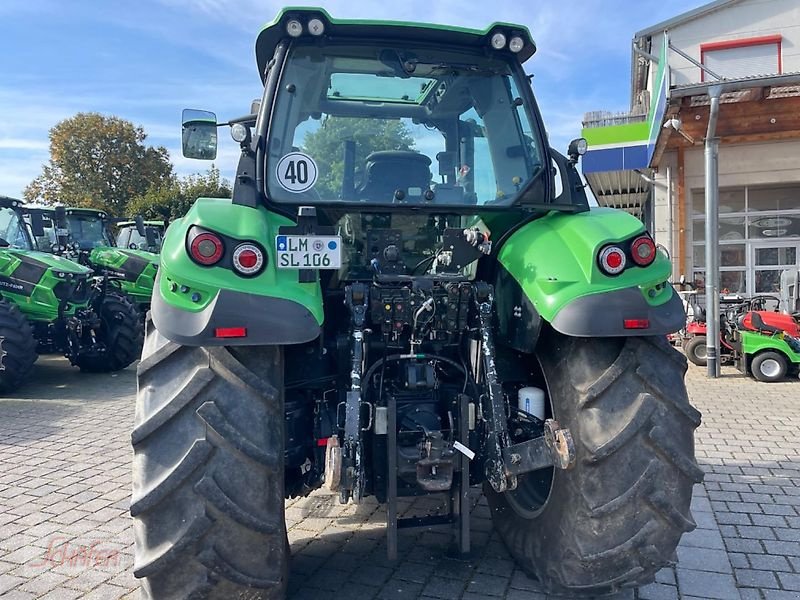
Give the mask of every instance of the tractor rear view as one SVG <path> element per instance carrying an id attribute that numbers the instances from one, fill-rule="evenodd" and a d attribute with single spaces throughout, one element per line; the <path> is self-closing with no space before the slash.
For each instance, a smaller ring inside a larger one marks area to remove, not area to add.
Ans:
<path id="1" fill-rule="evenodd" d="M 214 114 L 195 110 L 184 113 L 183 144 L 186 157 L 215 158 L 218 126 L 227 124 L 241 151 L 232 199 L 201 199 L 166 231 L 141 364 L 133 440 L 135 567 L 145 598 L 281 598 L 285 592 L 289 555 L 283 500 L 326 486 L 345 504 L 373 496 L 386 505 L 387 553 L 397 557 L 398 528 L 452 524 L 457 549 L 469 553 L 470 487 L 482 485 L 497 529 L 517 563 L 549 592 L 573 597 L 599 595 L 649 582 L 671 560 L 681 535 L 695 527 L 690 511 L 692 486 L 703 477 L 694 457 L 693 434 L 701 415 L 690 405 L 683 380 L 687 362 L 666 340 L 686 319 L 679 299 L 668 282 L 671 266 L 638 220 L 623 212 L 589 207 L 575 164 L 586 143 L 576 139 L 566 157 L 548 147 L 540 114 L 522 65 L 536 49 L 526 28 L 500 23 L 481 31 L 422 24 L 334 20 L 321 9 L 286 9 L 257 36 L 256 55 L 265 93 L 249 114 L 219 125 Z M 447 497 L 448 513 L 411 521 L 398 517 L 398 498 L 429 494 Z"/>

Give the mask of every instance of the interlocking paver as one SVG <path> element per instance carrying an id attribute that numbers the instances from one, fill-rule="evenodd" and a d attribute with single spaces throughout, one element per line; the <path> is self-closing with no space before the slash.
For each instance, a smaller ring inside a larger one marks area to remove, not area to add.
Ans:
<path id="1" fill-rule="evenodd" d="M 37 366 L 37 380 L 17 399 L 0 400 L 0 593 L 4 598 L 136 598 L 136 583 L 131 574 L 132 556 L 131 520 L 127 513 L 130 482 L 129 429 L 133 413 L 134 369 L 114 375 L 83 376 L 60 359 L 43 358 Z M 800 598 L 800 440 L 795 432 L 800 430 L 800 382 L 761 385 L 724 367 L 722 379 L 708 381 L 703 370 L 692 367 L 686 378 L 691 397 L 704 416 L 696 435 L 698 459 L 707 474 L 706 485 L 696 487 L 691 507 L 699 529 L 685 537 L 678 551 L 678 569 L 664 569 L 656 575 L 656 583 L 618 597 L 651 600 L 679 598 L 777 600 Z M 289 598 L 312 598 L 346 589 L 349 597 L 368 598 L 504 598 L 508 600 L 545 600 L 537 584 L 517 569 L 492 528 L 487 505 L 476 494 L 473 524 L 474 558 L 464 562 L 444 558 L 452 537 L 446 529 L 401 532 L 399 563 L 385 561 L 384 512 L 374 501 L 341 507 L 331 495 L 320 492 L 287 503 L 287 522 L 294 555 Z M 95 565 L 81 557 L 81 548 L 91 547 L 117 553 L 113 564 Z M 424 499 L 413 506 L 422 512 L 434 510 L 440 500 Z"/>

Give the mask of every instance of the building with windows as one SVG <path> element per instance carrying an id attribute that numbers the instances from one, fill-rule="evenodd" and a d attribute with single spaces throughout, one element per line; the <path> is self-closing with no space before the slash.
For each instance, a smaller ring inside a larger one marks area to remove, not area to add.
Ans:
<path id="1" fill-rule="evenodd" d="M 634 34 L 632 46 L 631 111 L 619 115 L 600 111 L 586 114 L 583 133 L 589 142 L 589 152 L 584 156 L 583 171 L 600 204 L 623 208 L 642 218 L 673 259 L 675 279 L 682 273 L 702 286 L 705 272 L 705 180 L 704 147 L 710 112 L 710 90 L 721 85 L 722 93 L 716 136 L 720 139 L 719 182 L 721 291 L 747 294 L 776 292 L 783 269 L 800 266 L 800 3 L 796 0 L 718 0 Z"/>

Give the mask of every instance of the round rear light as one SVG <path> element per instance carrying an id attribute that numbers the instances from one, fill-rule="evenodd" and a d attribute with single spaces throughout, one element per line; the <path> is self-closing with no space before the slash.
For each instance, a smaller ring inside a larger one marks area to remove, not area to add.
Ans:
<path id="1" fill-rule="evenodd" d="M 193 238 L 190 244 L 190 255 L 193 260 L 205 266 L 210 266 L 215 264 L 220 261 L 224 253 L 224 246 L 222 241 L 216 234 L 205 232 L 197 235 Z"/>
<path id="2" fill-rule="evenodd" d="M 599 257 L 600 268 L 607 274 L 612 275 L 616 275 L 620 273 L 625 269 L 626 263 L 626 255 L 620 247 L 612 245 L 613 246 L 607 246 L 601 250 Z"/>
<path id="3" fill-rule="evenodd" d="M 234 270 L 240 274 L 249 276 L 254 275 L 260 272 L 264 265 L 264 253 L 260 247 L 252 243 L 241 243 L 234 250 L 232 259 Z"/>
<path id="4" fill-rule="evenodd" d="M 656 252 L 656 247 L 652 239 L 648 236 L 642 236 L 635 239 L 631 246 L 631 253 L 633 261 L 639 266 L 647 266 L 655 260 Z"/>

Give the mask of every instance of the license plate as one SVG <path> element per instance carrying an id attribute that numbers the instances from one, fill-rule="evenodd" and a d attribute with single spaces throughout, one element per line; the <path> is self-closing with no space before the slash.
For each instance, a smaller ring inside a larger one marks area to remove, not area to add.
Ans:
<path id="1" fill-rule="evenodd" d="M 309 235 L 305 236 L 279 235 L 276 239 L 276 255 L 278 268 L 293 269 L 339 269 L 341 265 L 341 236 L 317 236 Z"/>

